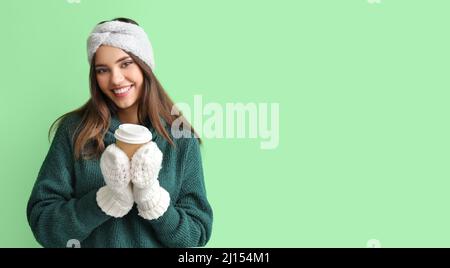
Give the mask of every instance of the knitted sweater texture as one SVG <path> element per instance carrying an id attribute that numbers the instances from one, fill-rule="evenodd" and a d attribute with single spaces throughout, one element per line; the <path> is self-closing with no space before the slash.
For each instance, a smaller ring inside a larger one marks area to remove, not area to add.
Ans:
<path id="1" fill-rule="evenodd" d="M 104 213 L 98 206 L 96 200 L 96 193 L 105 183 L 100 168 L 98 158 L 87 160 L 75 160 L 73 156 L 73 147 L 72 136 L 80 120 L 79 116 L 73 115 L 62 121 L 56 132 L 47 155 L 40 169 L 27 206 L 27 218 L 34 236 L 43 247 L 66 247 L 69 240 L 77 239 L 82 247 L 198 247 L 206 245 L 211 235 L 213 215 L 211 207 L 207 199 L 199 144 L 197 138 L 172 138 L 175 143 L 175 148 L 155 131 L 148 120 L 146 125 L 153 134 L 153 139 L 163 154 L 162 168 L 158 178 L 161 186 L 169 192 L 171 202 L 166 212 L 156 220 L 147 220 L 139 216 L 136 204 L 128 214 L 121 218 L 114 218 Z M 105 147 L 115 142 L 114 132 L 120 124 L 118 116 L 112 116 L 109 129 L 104 138 Z"/>

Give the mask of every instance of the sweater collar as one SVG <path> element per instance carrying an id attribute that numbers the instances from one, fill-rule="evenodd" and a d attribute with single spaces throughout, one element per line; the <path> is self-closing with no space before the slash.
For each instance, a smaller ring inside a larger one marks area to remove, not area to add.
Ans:
<path id="1" fill-rule="evenodd" d="M 110 122 L 109 129 L 113 134 L 115 131 L 119 126 L 121 124 L 120 120 L 116 114 L 112 114 L 111 117 Z"/>

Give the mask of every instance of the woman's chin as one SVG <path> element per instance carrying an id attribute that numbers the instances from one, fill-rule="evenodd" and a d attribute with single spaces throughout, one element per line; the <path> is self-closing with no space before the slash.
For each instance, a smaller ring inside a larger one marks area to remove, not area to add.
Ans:
<path id="1" fill-rule="evenodd" d="M 115 103 L 118 109 L 122 110 L 126 110 L 132 107 L 133 105 L 133 103 L 127 103 L 129 102 L 125 103 L 122 102 L 118 103 L 117 102 Z"/>

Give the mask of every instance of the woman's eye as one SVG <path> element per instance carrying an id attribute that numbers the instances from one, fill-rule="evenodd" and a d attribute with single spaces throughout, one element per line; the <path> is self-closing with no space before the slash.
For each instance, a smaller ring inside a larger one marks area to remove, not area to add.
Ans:
<path id="1" fill-rule="evenodd" d="M 102 74 L 103 73 L 107 71 L 104 69 L 97 69 L 96 72 L 98 74 Z"/>
<path id="2" fill-rule="evenodd" d="M 134 62 L 128 61 L 130 62 L 124 62 L 122 65 L 123 68 L 127 67 L 127 66 L 132 64 Z"/>

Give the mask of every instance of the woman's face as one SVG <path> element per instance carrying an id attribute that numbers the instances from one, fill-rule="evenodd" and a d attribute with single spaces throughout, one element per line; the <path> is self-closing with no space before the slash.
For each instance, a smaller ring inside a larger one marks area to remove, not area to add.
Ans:
<path id="1" fill-rule="evenodd" d="M 136 106 L 143 87 L 143 74 L 141 70 L 131 57 L 121 49 L 109 46 L 102 46 L 97 49 L 95 57 L 95 66 L 96 78 L 102 92 L 116 104 L 119 109 L 127 109 Z"/>

